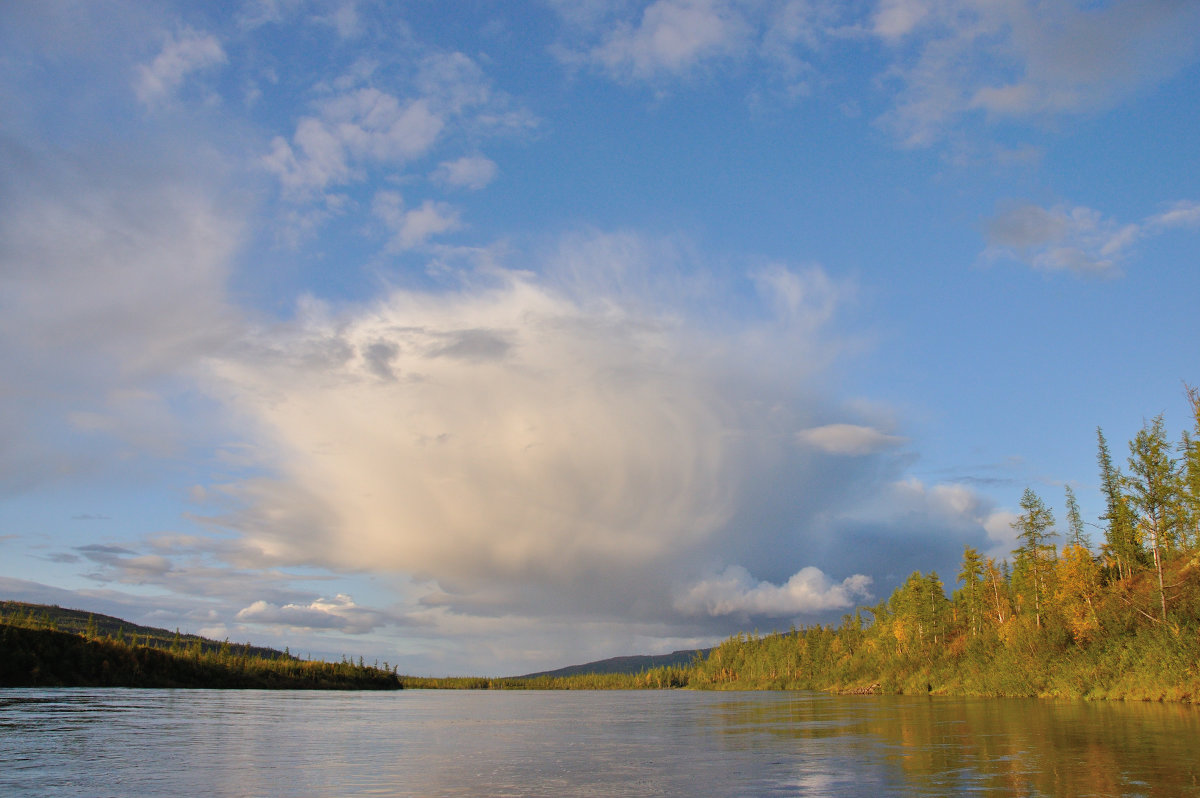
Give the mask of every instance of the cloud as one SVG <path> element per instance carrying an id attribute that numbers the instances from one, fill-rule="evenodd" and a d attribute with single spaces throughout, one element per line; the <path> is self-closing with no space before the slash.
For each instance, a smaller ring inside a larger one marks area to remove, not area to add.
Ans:
<path id="1" fill-rule="evenodd" d="M 259 160 L 263 169 L 277 176 L 286 195 L 293 200 L 307 199 L 329 187 L 362 182 L 373 168 L 401 168 L 424 156 L 451 131 L 467 132 L 477 136 L 524 131 L 537 124 L 533 117 L 521 108 L 513 108 L 506 94 L 494 90 L 477 64 L 462 53 L 432 53 L 420 58 L 407 92 L 394 93 L 371 85 L 357 85 L 374 80 L 371 74 L 353 74 L 334 82 L 338 90 L 316 103 L 316 114 L 301 118 L 290 140 L 280 135 L 272 139 L 270 151 Z M 475 162 L 473 179 L 480 179 L 482 165 Z M 457 169 L 464 174 L 472 168 L 470 161 Z"/>
<path id="2" fill-rule="evenodd" d="M 432 176 L 435 180 L 449 187 L 476 190 L 484 188 L 495 178 L 498 170 L 496 163 L 481 155 L 469 155 L 455 160 L 441 163 Z"/>
<path id="3" fill-rule="evenodd" d="M 882 0 L 871 19 L 869 29 L 896 53 L 897 60 L 886 75 L 900 83 L 896 106 L 880 119 L 907 146 L 925 146 L 940 140 L 968 114 L 981 112 L 992 118 L 1036 118 L 1040 116 L 1083 113 L 1110 107 L 1134 92 L 1167 79 L 1200 54 L 1196 38 L 1190 34 L 1200 22 L 1200 9 L 1193 4 L 1162 0 L 1147 3 L 1123 1 L 1104 4 L 1037 3 L 1026 0 L 948 3 L 925 0 Z"/>
<path id="4" fill-rule="evenodd" d="M 830 454 L 845 455 L 866 455 L 892 448 L 903 443 L 905 439 L 897 436 L 889 435 L 870 427 L 850 424 L 829 424 L 823 426 L 806 429 L 797 433 L 797 437 L 800 441 Z"/>
<path id="5" fill-rule="evenodd" d="M 236 620 L 246 623 L 280 625 L 296 628 L 317 629 L 334 629 L 353 634 L 362 634 L 372 631 L 387 621 L 381 613 L 357 606 L 350 595 L 338 594 L 333 599 L 319 598 L 305 605 L 295 604 L 276 605 L 260 599 L 237 612 Z"/>
<path id="6" fill-rule="evenodd" d="M 1172 77 L 1200 55 L 1200 45 L 1191 33 L 1200 23 L 1200 6 L 1175 0 L 1089 4 L 1072 2 L 1042 3 L 1032 0 L 885 0 L 861 5 L 791 0 L 763 3 L 741 3 L 718 0 L 659 0 L 649 3 L 555 3 L 571 42 L 555 48 L 565 64 L 590 66 L 623 83 L 663 84 L 723 68 L 744 76 L 751 67 L 757 83 L 750 96 L 762 94 L 762 87 L 782 83 L 788 98 L 802 97 L 834 76 L 820 73 L 821 59 L 834 49 L 865 48 L 868 59 L 883 64 L 876 81 L 894 99 L 877 121 L 907 147 L 924 147 L 940 142 L 974 121 L 1036 120 L 1102 110 Z"/>
<path id="7" fill-rule="evenodd" d="M 202 181 L 180 179 L 153 148 L 143 149 L 134 163 L 130 154 L 113 148 L 102 155 L 85 151 L 71 155 L 3 140 L 0 144 L 0 170 L 6 185 L 21 185 L 23 190 L 0 195 L 0 366 L 22 389 L 6 394 L 0 432 L 7 443 L 0 455 L 0 490 L 23 489 L 37 483 L 103 468 L 112 474 L 129 454 L 171 453 L 182 440 L 172 405 L 181 380 L 198 358 L 236 338 L 238 314 L 225 300 L 225 284 L 243 229 L 236 204 Z"/>
<path id="8" fill-rule="evenodd" d="M 1149 229 L 1156 230 L 1171 228 L 1185 228 L 1200 227 L 1200 202 L 1184 200 L 1175 203 L 1167 210 L 1152 216 L 1146 220 L 1145 226 Z"/>
<path id="9" fill-rule="evenodd" d="M 564 268 L 479 273 L 449 291 L 394 290 L 374 303 L 336 308 L 306 301 L 293 320 L 248 335 L 253 345 L 210 360 L 209 392 L 234 414 L 263 460 L 265 473 L 205 491 L 225 498 L 207 511 L 208 523 L 236 531 L 244 546 L 274 565 L 312 565 L 340 571 L 407 574 L 424 585 L 422 606 L 469 617 L 556 617 L 663 624 L 664 635 L 720 629 L 717 616 L 681 616 L 671 586 L 696 583 L 702 574 L 735 562 L 767 580 L 784 583 L 802 566 L 826 567 L 846 553 L 829 550 L 804 560 L 826 531 L 815 519 L 837 516 L 847 498 L 871 489 L 891 461 L 880 437 L 851 459 L 799 441 L 806 419 L 840 413 L 817 387 L 829 352 L 839 350 L 831 309 L 844 290 L 814 266 L 791 275 L 781 265 L 750 280 L 765 297 L 755 317 L 711 323 L 731 292 L 718 286 L 677 291 L 668 279 L 660 302 L 649 298 L 640 270 L 659 267 L 654 243 L 600 236 L 601 241 L 578 241 L 550 256 Z M 816 582 L 801 578 L 788 590 L 815 589 Z"/>
<path id="10" fill-rule="evenodd" d="M 278 176 L 285 190 L 294 195 L 359 180 L 358 164 L 371 162 L 400 165 L 427 152 L 443 129 L 445 122 L 431 107 L 427 100 L 417 99 L 403 102 L 396 97 L 373 88 L 363 88 L 322 103 L 320 117 L 304 117 L 298 124 L 292 142 L 278 136 L 272 141 L 271 152 L 261 160 L 264 167 Z"/>
<path id="11" fill-rule="evenodd" d="M 401 252 L 420 246 L 434 236 L 462 228 L 459 212 L 447 203 L 425 200 L 419 207 L 406 210 L 401 195 L 391 191 L 381 191 L 375 195 L 372 206 L 372 213 L 382 221 L 391 233 L 387 249 L 391 252 Z"/>
<path id="12" fill-rule="evenodd" d="M 140 102 L 151 104 L 170 98 L 189 75 L 200 70 L 224 64 L 228 59 L 220 43 L 215 36 L 186 29 L 176 36 L 168 36 L 162 49 L 152 62 L 138 66 L 134 89 Z"/>
<path id="13" fill-rule="evenodd" d="M 1139 223 L 1119 223 L 1090 208 L 1061 206 L 1045 208 L 1029 203 L 1016 204 L 986 221 L 985 232 L 989 247 L 984 256 L 990 260 L 1005 257 L 1018 259 L 1037 269 L 1049 271 L 1069 271 L 1077 274 L 1116 275 L 1138 241 L 1172 228 L 1200 226 L 1200 204 L 1190 201 L 1179 201 L 1167 210 L 1149 217 Z"/>
<path id="14" fill-rule="evenodd" d="M 853 607 L 857 601 L 870 599 L 871 578 L 858 573 L 835 584 L 819 569 L 812 567 L 803 568 L 780 586 L 764 581 L 755 581 L 747 570 L 739 566 L 728 566 L 721 575 L 693 584 L 676 599 L 675 608 L 688 615 L 729 616 L 747 617 L 752 616 L 779 618 Z"/>
<path id="15" fill-rule="evenodd" d="M 705 379 L 684 363 L 671 363 L 674 330 L 619 313 L 592 313 L 525 280 L 518 278 L 486 293 L 437 296 L 400 292 L 352 317 L 334 321 L 314 314 L 245 360 L 218 362 L 216 372 L 229 402 L 257 419 L 264 437 L 279 448 L 288 481 L 254 485 L 258 503 L 324 507 L 314 523 L 247 530 L 263 547 L 288 559 L 316 559 L 355 568 L 397 568 L 449 578 L 496 574 L 559 580 L 574 572 L 636 557 L 665 558 L 674 544 L 706 536 L 725 514 L 720 409 L 707 405 Z M 383 380 L 364 354 L 384 341 L 397 353 L 388 362 L 395 380 Z"/>
<path id="16" fill-rule="evenodd" d="M 603 43 L 589 51 L 587 58 L 621 79 L 648 79 L 663 73 L 679 75 L 701 62 L 715 57 L 734 54 L 744 47 L 749 29 L 734 5 L 718 0 L 658 0 L 646 7 L 637 24 L 621 23 L 608 35 Z"/>

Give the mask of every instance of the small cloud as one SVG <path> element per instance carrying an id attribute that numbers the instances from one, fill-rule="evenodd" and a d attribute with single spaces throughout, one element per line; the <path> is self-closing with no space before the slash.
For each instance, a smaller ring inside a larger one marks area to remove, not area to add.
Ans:
<path id="1" fill-rule="evenodd" d="M 104 521 L 113 520 L 108 516 L 100 514 L 82 513 L 71 516 L 71 520 L 78 521 Z"/>
<path id="2" fill-rule="evenodd" d="M 986 222 L 985 229 L 988 245 L 984 257 L 990 259 L 1007 257 L 1024 262 L 1037 269 L 1049 271 L 1069 271 L 1077 274 L 1114 275 L 1119 273 L 1120 263 L 1128 257 L 1138 241 L 1174 228 L 1200 227 L 1200 203 L 1187 200 L 1177 202 L 1165 211 L 1148 217 L 1141 222 L 1122 224 L 1084 206 L 1069 207 L 1061 205 L 1047 209 L 1028 202 L 1014 205 Z"/>
<path id="3" fill-rule="evenodd" d="M 145 64 L 138 67 L 135 89 L 139 101 L 148 105 L 171 97 L 189 74 L 210 67 L 226 63 L 228 59 L 218 40 L 210 34 L 202 34 L 185 29 L 178 37 L 169 37 L 162 50 L 150 64 Z"/>
<path id="4" fill-rule="evenodd" d="M 1119 272 L 1119 263 L 1142 232 L 1138 224 L 1121 225 L 1090 208 L 1058 206 L 1048 209 L 1032 204 L 1019 204 L 987 221 L 985 229 L 989 247 L 988 256 L 993 258 L 1007 255 L 1040 270 L 1073 272 L 1077 274 L 1110 275 Z"/>
<path id="5" fill-rule="evenodd" d="M 236 617 L 240 622 L 278 625 L 311 629 L 333 629 L 358 634 L 369 632 L 384 622 L 384 616 L 380 613 L 358 607 L 350 596 L 338 593 L 333 599 L 319 598 L 306 605 L 291 603 L 280 606 L 261 600 L 256 601 L 238 612 Z"/>
<path id="6" fill-rule="evenodd" d="M 886 434 L 873 428 L 859 425 L 839 423 L 806 429 L 798 432 L 796 436 L 798 441 L 830 454 L 855 456 L 873 454 L 905 443 L 905 438 Z"/>
<path id="7" fill-rule="evenodd" d="M 74 548 L 91 559 L 96 559 L 105 558 L 104 561 L 109 561 L 113 556 L 131 555 L 136 553 L 124 547 L 112 545 L 92 544 L 82 546 Z"/>
<path id="8" fill-rule="evenodd" d="M 484 188 L 495 178 L 498 170 L 496 163 L 482 155 L 473 155 L 441 163 L 432 175 L 433 179 L 449 187 L 476 190 Z"/>
<path id="9" fill-rule="evenodd" d="M 1175 202 L 1168 210 L 1150 217 L 1146 222 L 1146 227 L 1156 229 L 1186 227 L 1200 227 L 1200 202 L 1189 200 Z"/>
<path id="10" fill-rule="evenodd" d="M 449 204 L 425 200 L 420 207 L 410 210 L 406 209 L 401 195 L 391 191 L 381 191 L 376 194 L 371 211 L 393 233 L 388 245 L 389 252 L 401 252 L 415 248 L 423 244 L 431 237 L 456 230 L 463 226 L 458 211 Z"/>
<path id="11" fill-rule="evenodd" d="M 754 580 L 744 567 L 732 565 L 721 574 L 693 585 L 675 601 L 675 608 L 686 615 L 715 617 L 730 616 L 761 616 L 777 618 L 830 610 L 850 608 L 859 600 L 870 599 L 871 578 L 857 573 L 839 583 L 834 583 L 820 570 L 814 567 L 803 568 L 782 585 Z"/>
<path id="12" fill-rule="evenodd" d="M 604 68 L 618 78 L 648 80 L 662 74 L 682 74 L 704 60 L 735 53 L 744 48 L 751 31 L 745 20 L 730 4 L 714 0 L 658 0 L 647 7 L 636 25 L 621 22 L 605 41 L 587 55 L 588 60 Z"/>

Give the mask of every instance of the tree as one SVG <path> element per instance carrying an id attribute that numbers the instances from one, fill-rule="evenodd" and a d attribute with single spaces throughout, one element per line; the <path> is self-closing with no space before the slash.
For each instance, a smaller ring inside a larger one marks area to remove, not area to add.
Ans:
<path id="1" fill-rule="evenodd" d="M 987 586 L 985 593 L 989 607 L 988 611 L 989 617 L 994 613 L 997 627 L 1003 626 L 1011 614 L 1009 583 L 1007 576 L 996 564 L 994 559 L 989 557 L 986 561 L 984 579 Z"/>
<path id="2" fill-rule="evenodd" d="M 947 602 L 942 584 L 935 571 L 926 576 L 914 571 L 903 585 L 894 592 L 887 602 L 890 616 L 892 636 L 896 639 L 901 656 L 921 651 L 929 653 L 930 647 L 944 642 Z"/>
<path id="3" fill-rule="evenodd" d="M 1056 566 L 1057 588 L 1054 596 L 1076 643 L 1083 643 L 1092 639 L 1100 626 L 1093 602 L 1100 592 L 1099 570 L 1089 551 L 1078 544 L 1069 544 L 1065 548 Z"/>
<path id="4" fill-rule="evenodd" d="M 962 567 L 956 578 L 963 583 L 960 595 L 969 634 L 975 637 L 981 633 L 984 608 L 984 597 L 985 585 L 983 579 L 985 573 L 982 555 L 972 547 L 965 546 Z"/>
<path id="5" fill-rule="evenodd" d="M 1030 488 L 1025 488 L 1020 505 L 1024 511 L 1012 525 L 1022 546 L 1014 551 L 1016 567 L 1032 591 L 1035 611 L 1035 625 L 1040 629 L 1042 625 L 1043 610 L 1042 603 L 1046 595 L 1055 557 L 1055 546 L 1049 542 L 1055 534 L 1053 530 L 1054 520 L 1052 513 L 1044 504 L 1041 498 Z"/>
<path id="6" fill-rule="evenodd" d="M 1193 421 L 1193 433 L 1184 430 L 1179 450 L 1182 456 L 1181 473 L 1181 488 L 1183 504 L 1187 514 L 1184 535 L 1188 546 L 1200 548 L 1200 389 L 1185 384 L 1185 391 L 1192 411 Z"/>
<path id="7" fill-rule="evenodd" d="M 1129 444 L 1130 454 L 1128 461 L 1131 474 L 1124 480 L 1132 506 L 1141 513 L 1140 524 L 1150 542 L 1158 581 L 1162 620 L 1166 620 L 1166 600 L 1163 582 L 1163 561 L 1166 554 L 1178 541 L 1179 532 L 1185 515 L 1181 500 L 1181 485 L 1176 461 L 1171 456 L 1161 413 L 1141 429 Z"/>
<path id="8" fill-rule="evenodd" d="M 1068 528 L 1068 544 L 1081 547 L 1090 551 L 1091 543 L 1084 530 L 1084 524 L 1078 503 L 1074 493 L 1070 485 L 1065 485 Z"/>
<path id="9" fill-rule="evenodd" d="M 1130 579 L 1141 552 L 1141 544 L 1138 539 L 1134 514 L 1122 489 L 1123 479 L 1120 470 L 1114 467 L 1102 429 L 1097 426 L 1098 448 L 1098 457 L 1102 487 L 1106 502 L 1106 511 L 1103 518 L 1107 523 L 1105 531 L 1106 543 L 1103 548 L 1117 570 L 1117 577 L 1121 580 Z"/>

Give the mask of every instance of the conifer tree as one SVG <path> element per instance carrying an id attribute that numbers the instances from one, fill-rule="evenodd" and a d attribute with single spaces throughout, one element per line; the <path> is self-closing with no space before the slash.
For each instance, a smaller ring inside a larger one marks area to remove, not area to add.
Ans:
<path id="1" fill-rule="evenodd" d="M 1182 459 L 1181 470 L 1181 485 L 1182 499 L 1186 514 L 1184 535 L 1186 544 L 1193 548 L 1200 547 L 1200 389 L 1185 384 L 1185 390 L 1192 412 L 1193 428 L 1191 432 L 1185 430 L 1182 435 L 1180 450 Z"/>
<path id="2" fill-rule="evenodd" d="M 1140 514 L 1140 524 L 1147 534 L 1151 547 L 1158 583 L 1162 620 L 1166 620 L 1166 600 L 1163 576 L 1163 561 L 1167 553 L 1177 542 L 1184 515 L 1181 500 L 1179 475 L 1176 461 L 1170 455 L 1170 447 L 1167 441 L 1162 415 L 1158 415 L 1152 422 L 1145 424 L 1129 444 L 1130 454 L 1128 461 L 1131 474 L 1124 481 L 1131 502 Z"/>
<path id="3" fill-rule="evenodd" d="M 983 582 L 984 572 L 983 560 L 979 552 L 967 545 L 964 550 L 962 567 L 957 577 L 963 584 L 961 591 L 962 603 L 970 636 L 978 636 L 981 632 L 984 601 L 983 594 L 985 587 Z"/>
<path id="4" fill-rule="evenodd" d="M 1134 514 L 1122 489 L 1123 478 L 1120 472 L 1113 464 L 1106 441 L 1101 428 L 1097 427 L 1098 447 L 1098 462 L 1100 467 L 1101 485 L 1106 501 L 1106 511 L 1103 517 L 1107 523 L 1105 551 L 1116 566 L 1118 579 L 1125 580 L 1131 577 L 1141 549 L 1137 534 Z"/>
<path id="5" fill-rule="evenodd" d="M 1090 550 L 1091 544 L 1089 539 L 1084 530 L 1084 524 L 1078 503 L 1073 490 L 1070 485 L 1065 485 L 1068 528 L 1068 544 L 1081 547 L 1086 550 Z"/>
<path id="6" fill-rule="evenodd" d="M 1052 513 L 1039 496 L 1030 488 L 1025 488 L 1020 505 L 1024 511 L 1012 525 L 1021 544 L 1014 552 L 1017 567 L 1028 579 L 1033 593 L 1035 613 L 1035 626 L 1042 628 L 1043 602 L 1047 595 L 1048 584 L 1054 559 L 1055 546 L 1048 542 L 1054 535 L 1053 529 L 1054 521 Z"/>

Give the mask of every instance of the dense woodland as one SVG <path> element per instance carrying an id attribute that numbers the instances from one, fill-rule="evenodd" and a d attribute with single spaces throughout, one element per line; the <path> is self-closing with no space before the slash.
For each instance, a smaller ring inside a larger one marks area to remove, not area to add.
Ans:
<path id="1" fill-rule="evenodd" d="M 124 624 L 112 631 L 111 624 L 119 619 L 107 618 L 109 629 L 103 633 L 92 615 L 83 629 L 71 628 L 82 612 L 49 607 L 37 608 L 7 601 L 0 610 L 0 687 L 52 687 L 63 686 L 262 689 L 400 689 L 400 679 L 392 669 L 369 666 L 343 658 L 342 662 L 305 661 L 279 651 L 217 641 L 135 625 L 127 635 Z"/>

